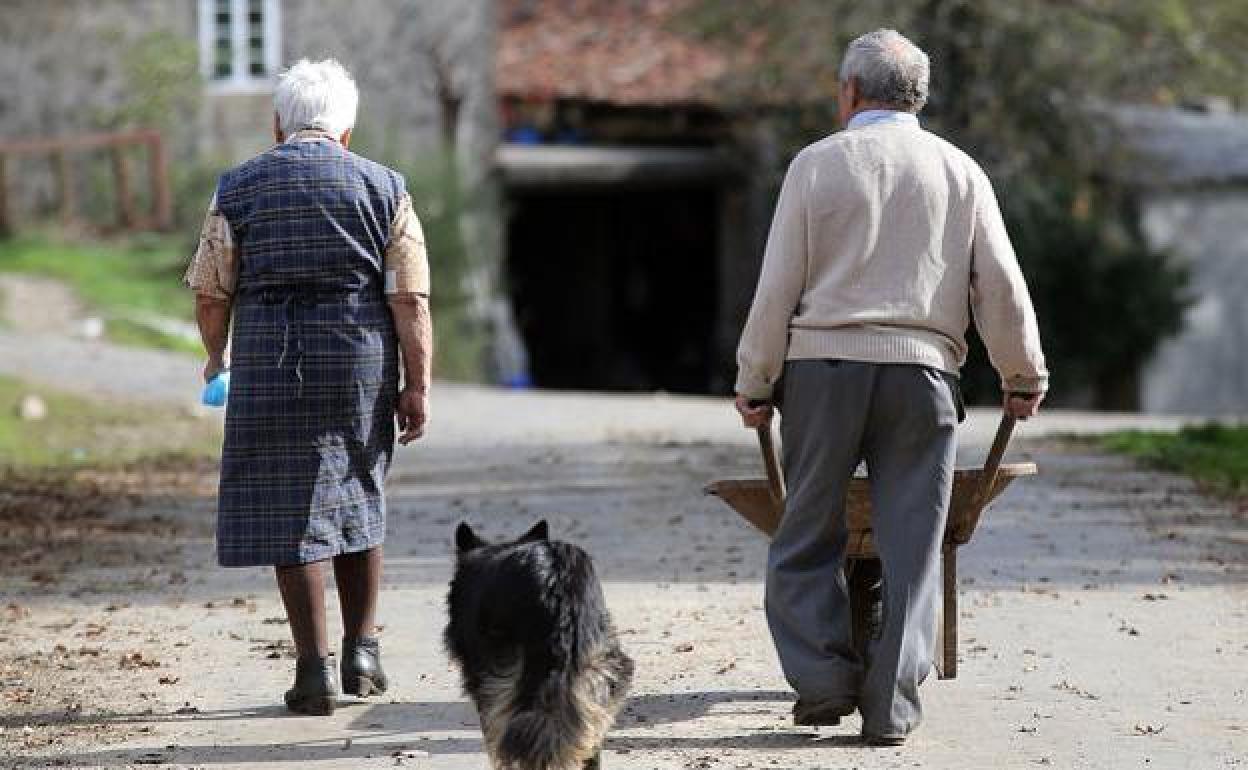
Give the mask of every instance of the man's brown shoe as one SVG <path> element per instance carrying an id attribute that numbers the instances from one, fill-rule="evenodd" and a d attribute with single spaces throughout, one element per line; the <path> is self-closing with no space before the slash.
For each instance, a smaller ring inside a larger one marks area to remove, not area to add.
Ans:
<path id="1" fill-rule="evenodd" d="M 845 701 L 826 701 L 811 703 L 799 698 L 793 708 L 793 719 L 796 726 L 834 726 L 839 725 L 842 717 L 852 714 L 856 709 L 856 704 Z"/>
<path id="2" fill-rule="evenodd" d="M 906 741 L 907 735 L 900 733 L 888 733 L 874 734 L 862 733 L 862 739 L 867 746 L 878 747 L 894 747 L 903 745 Z"/>

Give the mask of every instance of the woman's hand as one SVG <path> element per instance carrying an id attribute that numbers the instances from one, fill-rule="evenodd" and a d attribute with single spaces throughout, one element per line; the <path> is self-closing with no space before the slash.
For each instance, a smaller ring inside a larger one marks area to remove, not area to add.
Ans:
<path id="1" fill-rule="evenodd" d="M 218 354 L 208 356 L 203 369 L 203 375 L 205 383 L 211 381 L 215 376 L 226 368 L 223 355 Z"/>
<path id="2" fill-rule="evenodd" d="M 398 440 L 400 444 L 405 445 L 423 436 L 428 417 L 428 394 L 427 389 L 409 386 L 401 390 L 396 407 L 396 418 L 401 432 Z"/>

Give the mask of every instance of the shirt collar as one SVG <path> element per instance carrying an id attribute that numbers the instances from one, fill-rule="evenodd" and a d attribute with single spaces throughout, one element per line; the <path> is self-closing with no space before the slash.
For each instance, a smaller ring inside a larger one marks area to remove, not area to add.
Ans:
<path id="1" fill-rule="evenodd" d="M 872 109 L 858 112 L 849 120 L 848 129 L 855 129 L 880 124 L 905 126 L 910 127 L 919 127 L 919 121 L 917 115 L 909 112 L 884 109 Z"/>
<path id="2" fill-rule="evenodd" d="M 320 140 L 335 140 L 328 132 L 318 128 L 303 128 L 296 131 L 286 138 L 285 142 L 294 142 Z"/>

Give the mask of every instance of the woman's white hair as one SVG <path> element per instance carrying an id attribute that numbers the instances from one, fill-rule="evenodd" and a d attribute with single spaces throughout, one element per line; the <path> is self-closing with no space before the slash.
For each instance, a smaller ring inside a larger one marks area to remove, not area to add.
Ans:
<path id="1" fill-rule="evenodd" d="M 840 69 L 840 81 L 856 80 L 860 97 L 907 111 L 918 112 L 928 101 L 930 67 L 928 55 L 904 36 L 892 29 L 879 29 L 856 38 L 849 44 Z"/>
<path id="2" fill-rule="evenodd" d="M 359 96 L 355 83 L 346 69 L 334 59 L 313 62 L 302 58 L 279 76 L 274 99 L 274 105 L 282 132 L 288 136 L 297 131 L 309 128 L 321 129 L 337 138 L 355 125 Z"/>

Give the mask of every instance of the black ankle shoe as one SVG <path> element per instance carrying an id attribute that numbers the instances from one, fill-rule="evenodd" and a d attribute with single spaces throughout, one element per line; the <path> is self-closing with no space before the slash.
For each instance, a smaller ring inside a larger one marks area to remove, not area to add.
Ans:
<path id="1" fill-rule="evenodd" d="M 341 679 L 344 693 L 362 697 L 385 692 L 388 686 L 388 680 L 381 665 L 379 643 L 376 637 L 363 637 L 353 640 L 344 638 L 341 665 Z"/>
<path id="2" fill-rule="evenodd" d="M 337 693 L 329 658 L 299 659 L 296 664 L 296 674 L 294 686 L 285 693 L 285 703 L 291 711 L 308 715 L 331 715 L 335 709 Z"/>

